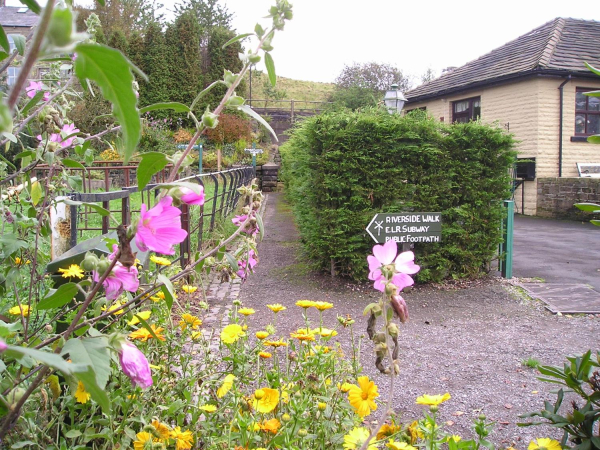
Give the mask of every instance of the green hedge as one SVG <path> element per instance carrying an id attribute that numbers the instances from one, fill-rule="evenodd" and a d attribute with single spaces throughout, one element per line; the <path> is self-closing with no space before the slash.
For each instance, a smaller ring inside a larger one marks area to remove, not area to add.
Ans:
<path id="1" fill-rule="evenodd" d="M 415 243 L 416 260 L 423 267 L 417 277 L 419 281 L 439 281 L 448 277 L 461 278 L 479 276 L 487 272 L 501 238 L 499 228 L 503 212 L 501 200 L 509 197 L 511 180 L 508 172 L 514 161 L 513 139 L 499 128 L 478 123 L 444 125 L 419 112 L 402 117 L 373 109 L 361 112 L 335 111 L 304 120 L 281 150 L 284 180 L 287 194 L 293 206 L 304 246 L 309 257 L 320 269 L 331 271 L 332 261 L 337 273 L 357 279 L 365 279 L 367 272 L 366 256 L 374 243 L 364 230 L 376 212 L 442 212 L 442 243 Z"/>

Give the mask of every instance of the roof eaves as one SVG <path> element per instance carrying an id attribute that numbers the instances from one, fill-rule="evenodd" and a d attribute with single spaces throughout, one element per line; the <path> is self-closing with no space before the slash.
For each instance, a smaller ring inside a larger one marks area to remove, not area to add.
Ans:
<path id="1" fill-rule="evenodd" d="M 445 89 L 428 94 L 424 94 L 420 96 L 411 97 L 407 97 L 407 104 L 420 102 L 435 99 L 468 91 L 485 87 L 504 84 L 513 81 L 538 76 L 551 76 L 564 77 L 570 75 L 575 75 L 584 78 L 594 78 L 598 79 L 598 76 L 590 72 L 582 71 L 563 70 L 555 69 L 537 69 L 524 72 L 510 74 L 492 79 L 484 80 L 472 83 Z"/>

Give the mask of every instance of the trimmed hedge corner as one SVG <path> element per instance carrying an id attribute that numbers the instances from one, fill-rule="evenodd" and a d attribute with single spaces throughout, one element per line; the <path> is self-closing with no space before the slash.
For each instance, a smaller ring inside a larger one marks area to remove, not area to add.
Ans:
<path id="1" fill-rule="evenodd" d="M 510 169 L 515 159 L 514 140 L 499 128 L 475 122 L 464 124 L 445 125 L 419 112 L 402 117 L 373 109 L 360 112 L 337 111 L 306 119 L 296 128 L 288 142 L 281 148 L 283 177 L 288 197 L 292 203 L 306 252 L 318 268 L 357 279 L 364 279 L 367 269 L 365 256 L 374 244 L 365 229 L 375 213 L 406 212 L 442 212 L 442 243 L 415 243 L 416 260 L 422 267 L 418 281 L 440 281 L 448 277 L 460 278 L 481 276 L 487 272 L 501 239 L 500 224 L 503 213 L 501 201 L 510 195 Z"/>

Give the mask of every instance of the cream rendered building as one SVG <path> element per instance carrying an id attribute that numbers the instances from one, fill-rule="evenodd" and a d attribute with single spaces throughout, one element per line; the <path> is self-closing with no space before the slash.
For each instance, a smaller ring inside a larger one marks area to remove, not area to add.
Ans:
<path id="1" fill-rule="evenodd" d="M 600 134 L 600 97 L 585 96 L 582 92 L 600 90 L 600 77 L 586 68 L 584 61 L 600 69 L 600 22 L 558 18 L 461 67 L 448 71 L 438 78 L 405 93 L 408 100 L 405 110 L 426 109 L 429 114 L 440 121 L 451 123 L 477 119 L 504 128 L 516 137 L 519 158 L 534 162 L 519 164 L 515 203 L 517 211 L 532 215 L 536 214 L 538 192 L 537 179 L 552 177 L 579 177 L 576 163 L 600 163 L 600 145 L 587 143 L 587 136 Z"/>

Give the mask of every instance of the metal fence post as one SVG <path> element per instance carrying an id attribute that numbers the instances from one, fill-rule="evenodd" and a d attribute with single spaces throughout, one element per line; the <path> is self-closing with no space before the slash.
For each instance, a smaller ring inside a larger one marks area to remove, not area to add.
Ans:
<path id="1" fill-rule="evenodd" d="M 500 270 L 503 278 L 512 278 L 513 248 L 514 217 L 514 201 L 510 200 L 504 200 L 504 207 L 507 215 L 503 221 L 502 232 L 503 230 L 503 244 L 501 247 L 501 263 Z"/>

